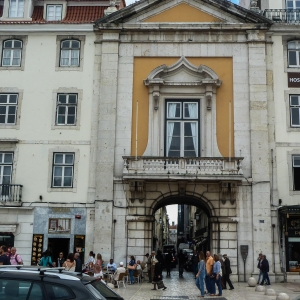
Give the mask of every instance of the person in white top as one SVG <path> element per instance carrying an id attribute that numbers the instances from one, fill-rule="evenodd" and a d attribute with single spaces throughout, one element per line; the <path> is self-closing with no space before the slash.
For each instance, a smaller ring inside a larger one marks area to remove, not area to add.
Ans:
<path id="1" fill-rule="evenodd" d="M 116 270 L 113 276 L 113 282 L 115 286 L 116 284 L 116 282 L 119 278 L 119 276 L 121 273 L 125 273 L 126 271 L 123 265 L 124 265 L 122 261 L 121 263 L 120 261 L 119 266 Z"/>
<path id="2" fill-rule="evenodd" d="M 22 265 L 23 263 L 22 259 L 20 255 L 16 253 L 16 249 L 17 248 L 13 247 L 11 249 L 10 257 L 9 255 L 11 265 Z"/>
<path id="3" fill-rule="evenodd" d="M 86 264 L 86 266 L 89 266 L 91 262 L 93 265 L 94 265 L 96 261 L 94 257 L 96 255 L 92 252 L 94 251 L 90 251 L 88 260 Z"/>

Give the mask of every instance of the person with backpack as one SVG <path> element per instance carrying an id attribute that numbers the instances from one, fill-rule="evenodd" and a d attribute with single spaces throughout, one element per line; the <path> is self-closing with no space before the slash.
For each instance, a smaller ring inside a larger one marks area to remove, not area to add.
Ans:
<path id="1" fill-rule="evenodd" d="M 9 256 L 11 265 L 22 265 L 23 263 L 22 259 L 20 255 L 16 253 L 16 249 L 17 248 L 13 247 L 11 248 L 11 252 Z"/>

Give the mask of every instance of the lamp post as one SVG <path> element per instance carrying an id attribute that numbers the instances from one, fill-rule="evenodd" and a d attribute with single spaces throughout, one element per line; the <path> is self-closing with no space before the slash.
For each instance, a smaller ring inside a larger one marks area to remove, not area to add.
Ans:
<path id="1" fill-rule="evenodd" d="M 190 222 L 190 227 L 191 231 L 190 229 L 190 235 L 192 241 L 193 238 L 193 230 L 194 224 L 192 220 Z"/>
<path id="2" fill-rule="evenodd" d="M 163 244 L 163 229 L 164 231 L 163 225 L 163 221 L 161 217 L 159 218 L 159 222 L 161 229 L 161 248 Z"/>

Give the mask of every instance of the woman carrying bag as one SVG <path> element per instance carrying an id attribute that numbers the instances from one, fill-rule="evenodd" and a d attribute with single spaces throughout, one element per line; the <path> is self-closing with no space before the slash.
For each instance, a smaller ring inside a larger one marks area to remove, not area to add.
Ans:
<path id="1" fill-rule="evenodd" d="M 164 284 L 162 280 L 162 268 L 160 262 L 155 258 L 153 259 L 152 260 L 152 264 L 155 264 L 154 269 L 154 273 L 153 282 L 154 286 L 152 290 L 157 290 L 156 288 L 156 284 L 159 290 L 160 289 L 166 290 L 167 287 Z"/>
<path id="2" fill-rule="evenodd" d="M 204 289 L 204 282 L 206 274 L 206 270 L 204 253 L 201 250 L 199 254 L 198 272 L 196 275 L 196 286 L 197 286 L 201 293 L 201 295 L 197 297 L 202 297 L 203 299 L 205 294 Z"/>
<path id="3" fill-rule="evenodd" d="M 131 258 L 131 259 L 127 267 L 129 272 L 130 282 L 130 284 L 134 284 L 134 272 L 136 268 L 136 265 L 134 256 L 129 257 Z"/>
<path id="4" fill-rule="evenodd" d="M 221 264 L 219 260 L 219 256 L 215 254 L 214 255 L 214 259 L 213 272 L 211 276 L 211 290 L 213 292 L 209 295 L 214 296 L 222 296 L 222 291 L 221 280 L 222 278 L 220 273 L 221 271 Z M 219 293 L 220 294 L 216 295 L 216 283 L 217 284 L 219 291 Z"/>

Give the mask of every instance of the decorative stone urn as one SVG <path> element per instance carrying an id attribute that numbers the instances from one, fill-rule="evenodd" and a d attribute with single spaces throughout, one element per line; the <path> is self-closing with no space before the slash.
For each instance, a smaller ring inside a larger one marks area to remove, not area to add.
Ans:
<path id="1" fill-rule="evenodd" d="M 276 294 L 275 290 L 268 288 L 267 290 L 266 288 L 265 295 L 272 296 L 276 296 Z"/>
<path id="2" fill-rule="evenodd" d="M 277 297 L 276 296 L 276 300 L 290 300 L 290 297 L 285 293 L 279 293 Z"/>
<path id="3" fill-rule="evenodd" d="M 256 285 L 256 279 L 254 277 L 250 277 L 247 282 L 249 283 L 247 284 L 251 287 L 255 287 Z"/>
<path id="4" fill-rule="evenodd" d="M 264 286 L 258 285 L 257 284 L 255 291 L 258 292 L 264 293 L 266 289 L 265 288 Z"/>

